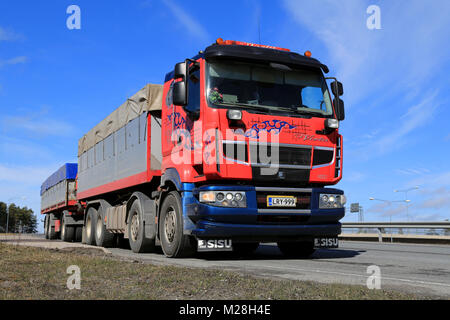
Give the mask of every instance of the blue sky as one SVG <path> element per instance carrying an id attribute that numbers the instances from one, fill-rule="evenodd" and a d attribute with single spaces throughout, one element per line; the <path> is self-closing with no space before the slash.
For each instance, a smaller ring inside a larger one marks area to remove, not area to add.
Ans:
<path id="1" fill-rule="evenodd" d="M 449 106 L 450 36 L 450 1 L 384 1 L 380 0 L 314 1 L 287 0 L 283 1 L 196 1 L 162 0 L 110 1 L 60 0 L 34 1 L 17 0 L 0 2 L 0 201 L 11 200 L 40 212 L 39 187 L 43 180 L 65 162 L 76 162 L 77 143 L 79 138 L 131 95 L 147 83 L 163 83 L 164 75 L 177 63 L 205 48 L 218 37 L 258 43 L 258 19 L 261 23 L 261 43 L 284 47 L 302 53 L 307 50 L 330 67 L 330 75 L 336 76 L 343 82 L 345 91 L 346 119 L 341 125 L 341 132 L 344 136 L 344 177 L 337 187 L 344 189 L 350 202 L 358 202 L 364 207 L 366 220 L 376 221 L 389 220 L 406 220 L 405 206 L 368 200 L 370 196 L 390 200 L 402 200 L 405 194 L 392 191 L 420 185 L 420 189 L 409 193 L 410 205 L 409 212 L 414 221 L 450 219 L 450 110 Z M 66 27 L 67 7 L 76 3 L 81 9 L 81 30 L 70 30 Z M 366 26 L 368 6 L 374 4 L 381 8 L 381 29 L 369 30 Z M 348 212 L 345 221 L 357 221 L 356 214 Z"/>

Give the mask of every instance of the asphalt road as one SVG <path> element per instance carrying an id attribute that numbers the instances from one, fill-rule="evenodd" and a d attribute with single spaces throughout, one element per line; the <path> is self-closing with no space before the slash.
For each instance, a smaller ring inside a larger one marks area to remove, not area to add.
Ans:
<path id="1" fill-rule="evenodd" d="M 381 289 L 394 289 L 432 297 L 450 299 L 450 246 L 446 245 L 402 244 L 378 243 L 347 241 L 340 241 L 340 249 L 318 249 L 310 259 L 287 259 L 283 257 L 275 244 L 262 244 L 254 254 L 244 258 L 240 258 L 228 253 L 198 254 L 195 258 L 179 259 L 168 259 L 162 253 L 142 254 L 135 254 L 131 250 L 114 248 L 107 249 L 115 256 L 132 260 L 142 261 L 147 263 L 228 270 L 261 277 L 316 281 L 324 283 L 339 283 L 365 285 L 370 274 L 366 272 L 368 266 L 375 265 L 379 267 L 381 272 Z M 20 244 L 38 246 L 46 248 L 68 246 L 85 246 L 80 244 L 46 240 L 39 236 L 35 236 L 28 240 L 23 239 Z"/>
<path id="2" fill-rule="evenodd" d="M 236 271 L 256 276 L 302 280 L 310 280 L 325 283 L 340 283 L 366 285 L 367 280 L 371 273 L 367 273 L 367 267 L 373 265 L 379 266 L 381 273 L 381 288 L 399 290 L 429 296 L 445 298 L 450 299 L 450 246 L 441 245 L 400 244 L 341 241 L 339 249 L 321 249 L 316 251 L 311 259 L 287 259 L 283 257 L 275 244 L 262 244 L 254 254 L 245 258 L 238 258 L 228 254 L 206 254 L 199 255 L 194 259 L 169 259 L 160 254 L 135 254 L 129 250 L 115 248 L 110 250 L 114 255 L 153 263 L 218 269 Z"/>

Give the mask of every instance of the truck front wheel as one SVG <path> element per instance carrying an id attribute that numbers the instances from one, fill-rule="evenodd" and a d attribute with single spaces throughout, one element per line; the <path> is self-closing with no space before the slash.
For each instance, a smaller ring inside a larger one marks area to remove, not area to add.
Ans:
<path id="1" fill-rule="evenodd" d="M 180 195 L 175 191 L 171 191 L 165 198 L 162 205 L 159 222 L 159 233 L 162 250 L 167 257 L 174 258 L 185 257 L 195 254 L 195 238 L 183 234 L 183 215 Z"/>
<path id="2" fill-rule="evenodd" d="M 288 257 L 292 257 L 305 258 L 311 256 L 315 251 L 314 247 L 314 243 L 311 241 L 302 241 L 300 242 L 278 242 L 278 247 L 283 254 L 284 255 Z"/>

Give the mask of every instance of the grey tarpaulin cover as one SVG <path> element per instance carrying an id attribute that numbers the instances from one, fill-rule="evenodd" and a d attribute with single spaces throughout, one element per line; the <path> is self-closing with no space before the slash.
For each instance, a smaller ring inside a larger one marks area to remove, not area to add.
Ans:
<path id="1" fill-rule="evenodd" d="M 163 86 L 156 84 L 148 84 L 136 93 L 117 109 L 87 133 L 79 140 L 78 149 L 78 156 L 79 156 L 114 132 L 126 125 L 130 121 L 138 117 L 144 112 L 161 110 L 162 106 Z"/>

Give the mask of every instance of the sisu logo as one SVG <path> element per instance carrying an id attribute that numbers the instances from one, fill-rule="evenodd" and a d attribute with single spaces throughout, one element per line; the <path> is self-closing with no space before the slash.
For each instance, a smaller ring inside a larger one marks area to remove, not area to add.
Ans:
<path id="1" fill-rule="evenodd" d="M 282 130 L 283 128 L 292 129 L 296 128 L 296 126 L 292 125 L 285 121 L 279 120 L 267 120 L 259 124 L 257 123 L 253 124 L 251 128 L 246 131 L 245 136 L 251 138 L 259 139 L 259 135 L 260 131 L 265 131 L 269 133 L 273 131 L 275 134 L 279 134 Z"/>

